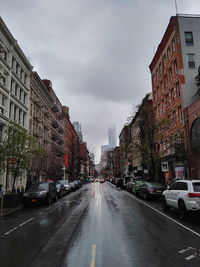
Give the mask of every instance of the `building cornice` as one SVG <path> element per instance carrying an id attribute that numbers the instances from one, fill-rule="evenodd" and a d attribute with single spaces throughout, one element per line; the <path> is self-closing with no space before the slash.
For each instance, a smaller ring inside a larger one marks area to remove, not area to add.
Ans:
<path id="1" fill-rule="evenodd" d="M 27 58 L 18 44 L 16 39 L 13 36 L 7 27 L 3 20 L 1 16 L 0 17 L 0 28 L 1 30 L 9 41 L 13 47 L 14 49 L 19 55 L 21 59 L 28 69 L 31 70 L 33 69 L 33 67 L 30 63 Z"/>

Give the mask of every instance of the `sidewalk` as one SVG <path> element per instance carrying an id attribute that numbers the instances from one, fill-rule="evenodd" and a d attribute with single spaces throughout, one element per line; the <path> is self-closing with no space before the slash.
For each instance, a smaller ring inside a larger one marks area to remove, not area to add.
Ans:
<path id="1" fill-rule="evenodd" d="M 18 205 L 20 206 L 17 206 L 13 208 L 4 208 L 1 210 L 0 208 L 0 217 L 2 217 L 15 214 L 16 213 L 23 208 L 23 205 Z"/>

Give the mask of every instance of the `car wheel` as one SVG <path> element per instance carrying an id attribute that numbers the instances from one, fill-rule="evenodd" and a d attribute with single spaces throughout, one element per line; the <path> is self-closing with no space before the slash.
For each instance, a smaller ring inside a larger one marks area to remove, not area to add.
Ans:
<path id="1" fill-rule="evenodd" d="M 185 205 L 183 201 L 179 202 L 179 219 L 182 221 L 186 221 L 188 217 L 188 213 L 186 209 Z"/>
<path id="2" fill-rule="evenodd" d="M 50 205 L 51 203 L 51 199 L 49 195 L 47 198 L 46 204 L 47 202 L 47 205 Z"/>
<path id="3" fill-rule="evenodd" d="M 162 200 L 162 207 L 164 212 L 167 212 L 169 210 L 169 206 L 167 204 L 165 197 L 163 197 Z"/>
<path id="4" fill-rule="evenodd" d="M 144 193 L 143 197 L 144 195 L 144 200 L 146 200 L 146 202 L 149 198 L 147 194 L 148 193 Z"/>

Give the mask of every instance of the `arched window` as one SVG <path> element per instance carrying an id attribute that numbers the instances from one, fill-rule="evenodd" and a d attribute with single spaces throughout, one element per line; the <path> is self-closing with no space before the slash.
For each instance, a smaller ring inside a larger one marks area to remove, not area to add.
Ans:
<path id="1" fill-rule="evenodd" d="M 191 128 L 191 140 L 192 148 L 196 148 L 200 147 L 200 118 L 196 119 L 193 123 L 193 124 Z"/>

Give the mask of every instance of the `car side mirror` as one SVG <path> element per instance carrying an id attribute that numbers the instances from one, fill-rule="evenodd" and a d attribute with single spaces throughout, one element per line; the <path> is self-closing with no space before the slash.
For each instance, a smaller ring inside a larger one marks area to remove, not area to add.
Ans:
<path id="1" fill-rule="evenodd" d="M 167 189 L 168 190 L 170 190 L 170 186 L 168 184 Z"/>

